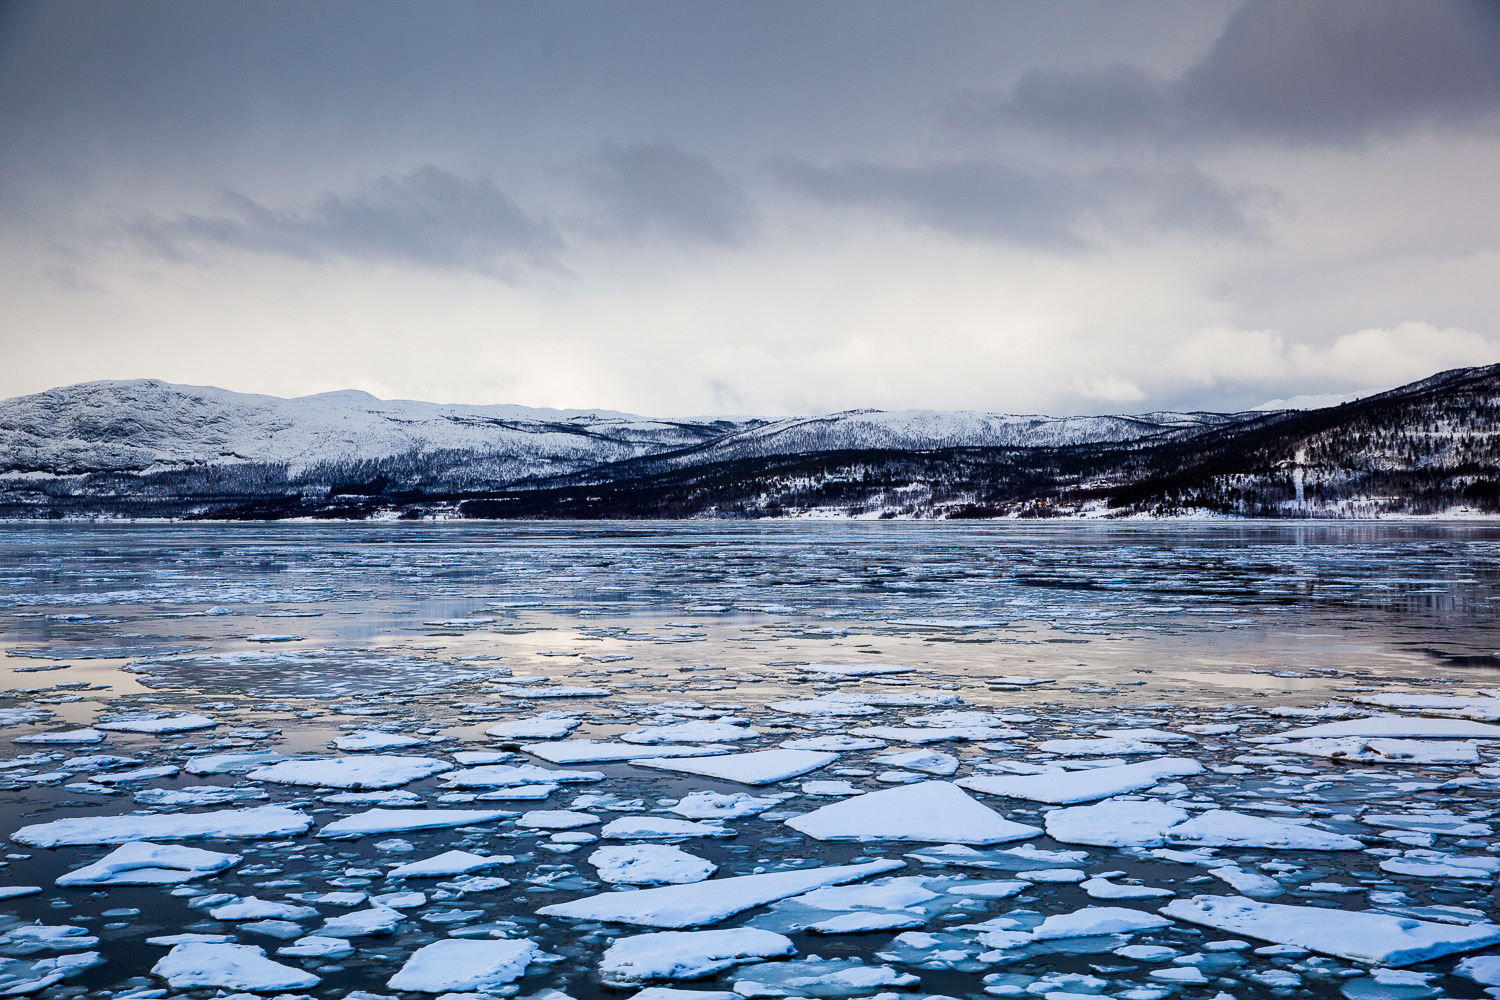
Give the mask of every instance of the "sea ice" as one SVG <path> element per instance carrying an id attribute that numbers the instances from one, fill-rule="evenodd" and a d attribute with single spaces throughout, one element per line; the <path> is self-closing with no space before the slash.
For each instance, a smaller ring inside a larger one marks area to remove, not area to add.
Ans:
<path id="1" fill-rule="evenodd" d="M 1044 821 L 1048 835 L 1063 843 L 1118 847 L 1126 846 L 1143 847 L 1163 846 L 1166 842 L 1165 830 L 1186 820 L 1189 815 L 1183 810 L 1159 801 L 1110 800 L 1091 805 L 1055 809 L 1045 815 Z"/>
<path id="2" fill-rule="evenodd" d="M 1300 740 L 1275 745 L 1277 751 L 1324 757 L 1345 762 L 1394 764 L 1478 764 L 1480 760 L 1477 741 L 1447 741 L 1354 737 L 1325 737 Z"/>
<path id="3" fill-rule="evenodd" d="M 537 911 L 540 915 L 674 929 L 713 924 L 739 912 L 828 885 L 842 884 L 905 866 L 901 861 L 880 860 L 867 863 L 748 875 L 626 892 L 609 892 L 543 907 Z"/>
<path id="4" fill-rule="evenodd" d="M 742 927 L 720 930 L 655 932 L 617 938 L 605 952 L 599 963 L 599 977 L 604 984 L 619 989 L 653 980 L 688 980 L 702 978 L 741 963 L 790 955 L 796 951 L 790 939 L 779 933 Z"/>
<path id="5" fill-rule="evenodd" d="M 345 751 L 368 751 L 392 749 L 427 744 L 427 740 L 409 735 L 376 731 L 360 731 L 337 737 L 332 743 L 336 748 Z"/>
<path id="6" fill-rule="evenodd" d="M 854 796 L 787 820 L 786 825 L 818 840 L 899 840 L 962 844 L 991 844 L 1037 836 L 1044 831 L 1008 820 L 976 801 L 950 782 L 925 781 Z"/>
<path id="7" fill-rule="evenodd" d="M 1198 774 L 1203 769 L 1197 761 L 1187 758 L 1159 758 L 1152 760 L 1115 766 L 1051 772 L 1037 775 L 1009 776 L 986 775 L 963 778 L 956 783 L 962 787 L 988 794 L 1000 795 L 1059 805 L 1087 802 L 1150 787 L 1163 778 Z"/>
<path id="8" fill-rule="evenodd" d="M 156 734 L 183 732 L 215 727 L 219 724 L 212 718 L 198 714 L 181 714 L 174 716 L 152 716 L 136 717 L 96 723 L 95 728 L 100 730 L 126 732 Z"/>
<path id="9" fill-rule="evenodd" d="M 1302 850 L 1360 850 L 1365 846 L 1354 838 L 1314 828 L 1226 810 L 1210 810 L 1172 827 L 1165 832 L 1170 843 L 1217 847 L 1259 847 Z"/>
<path id="10" fill-rule="evenodd" d="M 1500 925 L 1485 923 L 1458 925 L 1427 921 L 1370 911 L 1354 911 L 1258 902 L 1239 896 L 1198 896 L 1188 900 L 1174 900 L 1160 910 L 1168 917 L 1283 945 L 1291 945 L 1355 961 L 1399 967 L 1458 952 L 1472 951 L 1500 942 Z"/>
<path id="11" fill-rule="evenodd" d="M 664 817 L 638 816 L 619 817 L 603 827 L 599 835 L 606 839 L 669 839 L 683 837 L 732 837 L 736 832 L 716 823 L 681 820 Z"/>
<path id="12" fill-rule="evenodd" d="M 517 765 L 496 764 L 471 767 L 446 774 L 443 780 L 446 787 L 462 788 L 503 787 L 542 784 L 575 783 L 590 783 L 604 780 L 605 776 L 601 771 L 552 770 L 529 764 Z"/>
<path id="13" fill-rule="evenodd" d="M 325 826 L 316 835 L 321 838 L 353 839 L 367 835 L 436 829 L 484 823 L 518 814 L 502 810 L 477 810 L 383 809 L 378 808 L 344 817 Z"/>
<path id="14" fill-rule="evenodd" d="M 756 815 L 777 805 L 790 796 L 780 794 L 758 797 L 744 792 L 723 794 L 707 791 L 697 791 L 684 796 L 670 811 L 691 819 L 731 819 Z"/>
<path id="15" fill-rule="evenodd" d="M 639 766 L 699 775 L 751 785 L 765 785 L 799 776 L 829 765 L 838 759 L 838 753 L 781 749 L 770 749 L 703 759 L 638 761 Z"/>
<path id="16" fill-rule="evenodd" d="M 564 738 L 581 724 L 582 720 L 562 713 L 545 713 L 541 715 L 499 724 L 486 730 L 486 734 L 492 737 L 506 739 L 537 739 L 544 740 Z"/>
<path id="17" fill-rule="evenodd" d="M 242 856 L 174 845 L 161 845 L 140 841 L 132 841 L 124 844 L 99 861 L 63 874 L 56 881 L 58 885 L 68 886 L 129 885 L 162 885 L 179 884 L 232 866 L 241 860 Z"/>
<path id="18" fill-rule="evenodd" d="M 1397 716 L 1370 716 L 1279 732 L 1269 736 L 1248 738 L 1247 742 L 1260 743 L 1299 739 L 1348 737 L 1435 738 L 1465 738 L 1500 739 L 1500 726 L 1457 719 Z"/>
<path id="19" fill-rule="evenodd" d="M 527 939 L 489 940 L 467 940 L 447 939 L 428 944 L 411 955 L 401 969 L 387 981 L 387 987 L 396 990 L 433 993 L 464 991 L 492 992 L 522 977 L 528 965 L 543 958 L 543 954 L 534 942 Z"/>
<path id="20" fill-rule="evenodd" d="M 32 734 L 15 738 L 11 741 L 18 744 L 92 744 L 101 742 L 106 738 L 106 734 L 94 728 L 85 728 L 64 731 Z"/>
<path id="21" fill-rule="evenodd" d="M 321 982 L 321 977 L 270 960 L 261 947 L 240 944 L 191 942 L 174 945 L 169 953 L 157 962 L 151 972 L 165 980 L 172 989 L 190 989 L 213 987 L 260 992 L 268 992 L 309 988 Z"/>
<path id="22" fill-rule="evenodd" d="M 38 847 L 120 844 L 138 840 L 245 839 L 273 838 L 302 834 L 312 826 L 311 818 L 300 812 L 282 806 L 270 805 L 242 809 L 190 814 L 133 813 L 120 815 L 67 818 L 21 828 L 10 836 L 13 841 Z"/>
<path id="23" fill-rule="evenodd" d="M 1157 915 L 1129 908 L 1089 906 L 1069 913 L 1053 914 L 1032 930 L 1032 939 L 1039 940 L 1097 936 L 1158 929 L 1172 925 L 1170 920 Z"/>
<path id="24" fill-rule="evenodd" d="M 868 966 L 858 959 L 824 959 L 814 956 L 804 960 L 759 964 L 741 969 L 732 976 L 735 993 L 746 998 L 797 997 L 837 997 L 868 993 L 881 987 L 904 987 L 916 985 L 920 980 L 916 975 L 900 972 L 886 965 Z"/>
<path id="25" fill-rule="evenodd" d="M 613 884 L 642 885 L 695 883 L 708 878 L 719 867 L 712 862 L 668 845 L 632 845 L 602 847 L 589 856 L 588 861 L 597 868 L 600 880 Z"/>
<path id="26" fill-rule="evenodd" d="M 631 743 L 584 740 L 570 740 L 557 742 L 526 745 L 526 752 L 555 764 L 572 764 L 688 757 L 692 758 L 725 754 L 729 749 L 723 746 L 671 745 L 648 746 Z"/>
<path id="27" fill-rule="evenodd" d="M 651 727 L 627 733 L 620 737 L 624 742 L 640 744 L 700 743 L 717 743 L 732 742 L 761 736 L 759 731 L 742 726 L 710 721 L 691 721 L 682 723 Z"/>
<path id="28" fill-rule="evenodd" d="M 357 757 L 323 758 L 288 760 L 250 772 L 250 779 L 280 784 L 361 790 L 389 789 L 445 771 L 452 770 L 454 765 L 436 758 L 386 755 L 369 755 Z"/>
<path id="29" fill-rule="evenodd" d="M 388 872 L 387 878 L 408 878 L 451 877 L 485 869 L 505 863 L 504 859 L 484 856 L 456 850 L 450 850 L 434 857 L 401 865 Z"/>

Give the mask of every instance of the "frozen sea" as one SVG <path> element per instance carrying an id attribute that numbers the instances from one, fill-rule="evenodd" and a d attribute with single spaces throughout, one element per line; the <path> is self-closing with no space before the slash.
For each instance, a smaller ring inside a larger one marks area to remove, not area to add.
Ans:
<path id="1" fill-rule="evenodd" d="M 1500 528 L 1452 523 L 1015 524 L 758 522 L 570 523 L 0 524 L 1 757 L 0 994 L 53 996 L 494 996 L 708 1000 L 748 997 L 1331 997 L 1370 1000 L 1500 996 L 1494 821 L 1500 789 Z"/>

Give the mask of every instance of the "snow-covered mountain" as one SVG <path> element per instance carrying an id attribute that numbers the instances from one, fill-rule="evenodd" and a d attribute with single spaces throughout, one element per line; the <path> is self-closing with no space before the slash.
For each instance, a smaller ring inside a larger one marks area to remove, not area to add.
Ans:
<path id="1" fill-rule="evenodd" d="M 516 478 L 567 471 L 703 443 L 748 426 L 744 421 L 663 421 L 603 410 L 567 411 L 504 405 L 452 405 L 378 398 L 360 391 L 339 391 L 291 399 L 146 380 L 88 382 L 0 402 L 0 472 L 74 475 L 101 472 L 146 472 L 241 463 L 286 464 L 293 476 L 309 465 L 374 462 L 395 457 L 459 452 L 501 460 Z"/>
<path id="2" fill-rule="evenodd" d="M 825 416 L 771 420 L 661 420 L 602 410 L 565 411 L 506 405 L 456 405 L 381 399 L 354 390 L 288 399 L 146 380 L 86 382 L 0 402 L 0 473 L 72 476 L 103 472 L 145 473 L 247 463 L 285 465 L 293 478 L 316 465 L 369 464 L 400 457 L 446 456 L 484 465 L 500 482 L 564 474 L 639 457 L 681 454 L 680 462 L 692 464 L 749 457 L 877 448 L 907 450 L 960 447 L 1039 447 L 1138 440 L 1193 432 L 1235 421 L 1237 416 L 1201 413 L 1061 418 L 952 411 L 852 411 Z"/>

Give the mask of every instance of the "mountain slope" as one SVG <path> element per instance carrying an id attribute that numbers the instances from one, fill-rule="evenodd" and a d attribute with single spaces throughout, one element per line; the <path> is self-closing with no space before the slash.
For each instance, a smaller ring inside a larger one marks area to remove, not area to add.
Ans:
<path id="1" fill-rule="evenodd" d="M 1028 516 L 1204 510 L 1243 515 L 1314 516 L 1495 507 L 1500 455 L 1500 366 L 1458 370 L 1332 408 L 1231 414 L 1179 413 L 1063 418 L 938 411 L 862 411 L 780 420 L 655 420 L 617 413 L 383 401 L 352 391 L 289 400 L 147 381 L 90 383 L 0 402 L 0 515 L 102 514 L 231 517 L 364 517 L 378 514 L 549 517 L 760 516 L 802 512 L 852 516 Z"/>

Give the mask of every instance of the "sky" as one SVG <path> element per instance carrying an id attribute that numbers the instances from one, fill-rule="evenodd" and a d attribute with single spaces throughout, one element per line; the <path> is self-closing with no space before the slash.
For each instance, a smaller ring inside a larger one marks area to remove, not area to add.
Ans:
<path id="1" fill-rule="evenodd" d="M 1500 2 L 1428 0 L 715 0 L 434 0 L 136 0 L 0 3 L 0 398 L 96 379 L 148 378 L 287 396 L 355 388 L 386 398 L 620 410 L 651 415 L 793 415 L 873 406 L 1067 414 L 1246 408 L 1272 398 L 1386 388 L 1449 368 L 1500 362 Z"/>

